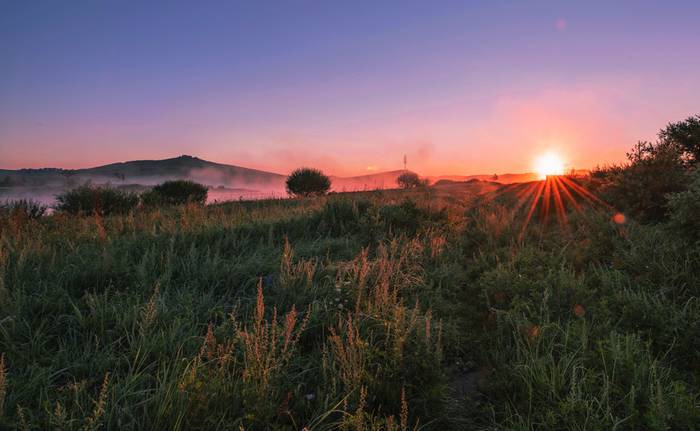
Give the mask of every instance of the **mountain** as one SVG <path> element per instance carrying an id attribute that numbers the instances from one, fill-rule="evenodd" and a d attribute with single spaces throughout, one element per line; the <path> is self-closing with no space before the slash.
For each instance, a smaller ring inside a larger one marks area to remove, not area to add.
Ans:
<path id="1" fill-rule="evenodd" d="M 63 186 L 87 182 L 99 183 L 153 185 L 170 179 L 190 179 L 213 187 L 283 189 L 286 176 L 280 174 L 203 160 L 192 156 L 184 155 L 179 157 L 160 160 L 141 160 L 115 163 L 91 168 L 68 170 L 53 168 L 9 170 L 0 170 L 0 184 L 4 181 L 12 185 L 27 186 Z"/>
<path id="2" fill-rule="evenodd" d="M 124 177 L 123 181 L 149 185 L 158 183 L 170 179 L 188 179 L 212 186 L 241 187 L 254 185 L 269 186 L 281 186 L 287 176 L 279 174 L 237 166 L 217 163 L 204 160 L 192 156 L 184 155 L 176 158 L 160 160 L 142 160 L 111 164 L 88 169 L 77 170 L 75 175 L 83 175 L 107 179 L 112 179 Z"/>

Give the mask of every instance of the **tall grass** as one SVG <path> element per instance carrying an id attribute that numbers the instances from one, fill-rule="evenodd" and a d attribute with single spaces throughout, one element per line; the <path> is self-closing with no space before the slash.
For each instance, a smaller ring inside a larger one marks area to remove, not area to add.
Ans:
<path id="1" fill-rule="evenodd" d="M 475 195 L 438 194 L 429 190 L 368 193 L 283 201 L 245 202 L 143 209 L 115 215 L 56 213 L 35 219 L 11 212 L 0 215 L 0 425 L 10 429 L 343 429 L 356 430 L 461 429 L 690 429 L 698 420 L 698 349 L 695 342 L 700 326 L 698 250 L 679 243 L 660 226 L 616 225 L 606 213 L 571 214 L 568 228 L 537 225 L 521 236 L 520 215 L 501 202 L 474 201 Z"/>

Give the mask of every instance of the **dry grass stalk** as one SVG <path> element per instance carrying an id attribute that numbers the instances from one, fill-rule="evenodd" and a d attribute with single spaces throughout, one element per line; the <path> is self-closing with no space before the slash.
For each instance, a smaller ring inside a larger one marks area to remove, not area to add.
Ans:
<path id="1" fill-rule="evenodd" d="M 105 413 L 107 401 L 109 384 L 109 377 L 110 373 L 108 371 L 104 377 L 103 381 L 98 398 L 94 403 L 94 407 L 91 416 L 87 418 L 84 428 L 86 430 L 91 430 L 96 429 L 98 425 Z"/>
<path id="2" fill-rule="evenodd" d="M 360 338 L 359 329 L 354 323 L 350 314 L 344 324 L 340 324 L 341 329 L 344 333 L 344 337 L 335 332 L 334 328 L 329 329 L 331 334 L 329 338 L 333 353 L 334 360 L 340 370 L 340 377 L 342 381 L 348 388 L 352 389 L 359 386 L 362 379 L 364 368 L 366 343 Z"/>

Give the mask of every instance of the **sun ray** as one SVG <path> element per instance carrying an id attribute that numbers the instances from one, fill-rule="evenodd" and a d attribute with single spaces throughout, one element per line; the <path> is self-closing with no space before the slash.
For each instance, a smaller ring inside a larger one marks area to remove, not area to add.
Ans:
<path id="1" fill-rule="evenodd" d="M 541 209 L 542 219 L 544 222 L 549 216 L 550 207 L 551 193 L 552 183 L 551 176 L 548 176 L 543 183 L 545 183 L 543 200 Z"/>
<path id="2" fill-rule="evenodd" d="M 522 240 L 534 212 L 536 208 L 538 202 L 542 194 L 544 187 L 544 181 L 540 181 L 536 192 L 533 196 L 531 203 L 520 233 L 520 239 Z"/>
<path id="3" fill-rule="evenodd" d="M 581 211 L 581 207 L 574 197 L 568 189 L 561 177 L 555 177 L 555 179 L 560 186 L 561 190 L 566 198 L 570 201 L 571 204 L 577 212 Z"/>
<path id="4" fill-rule="evenodd" d="M 560 225 L 564 227 L 568 225 L 568 221 L 562 200 L 560 189 L 561 188 L 560 183 L 558 177 L 552 177 L 554 197 L 556 211 L 557 215 L 557 219 Z"/>
<path id="5" fill-rule="evenodd" d="M 589 191 L 572 180 L 566 177 L 562 177 L 562 180 L 570 187 L 577 192 L 583 197 L 593 202 L 601 205 L 607 208 L 611 208 L 611 206 L 606 202 L 602 200 Z"/>

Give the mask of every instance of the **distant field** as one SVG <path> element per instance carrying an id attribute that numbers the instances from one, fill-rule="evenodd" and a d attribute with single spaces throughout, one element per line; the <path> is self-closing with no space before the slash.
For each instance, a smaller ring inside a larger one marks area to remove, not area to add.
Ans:
<path id="1" fill-rule="evenodd" d="M 525 207 L 516 205 L 524 187 L 475 182 L 404 191 L 395 190 L 339 194 L 313 199 L 264 200 L 166 208 L 114 217 L 73 217 L 57 213 L 35 221 L 7 214 L 0 217 L 0 353 L 0 428 L 37 429 L 308 429 L 393 430 L 422 429 L 693 429 L 700 421 L 700 301 L 700 251 L 678 246 L 661 227 L 612 222 L 612 212 L 587 208 L 570 212 L 565 225 L 541 216 L 538 207 L 528 229 L 522 231 Z"/>

